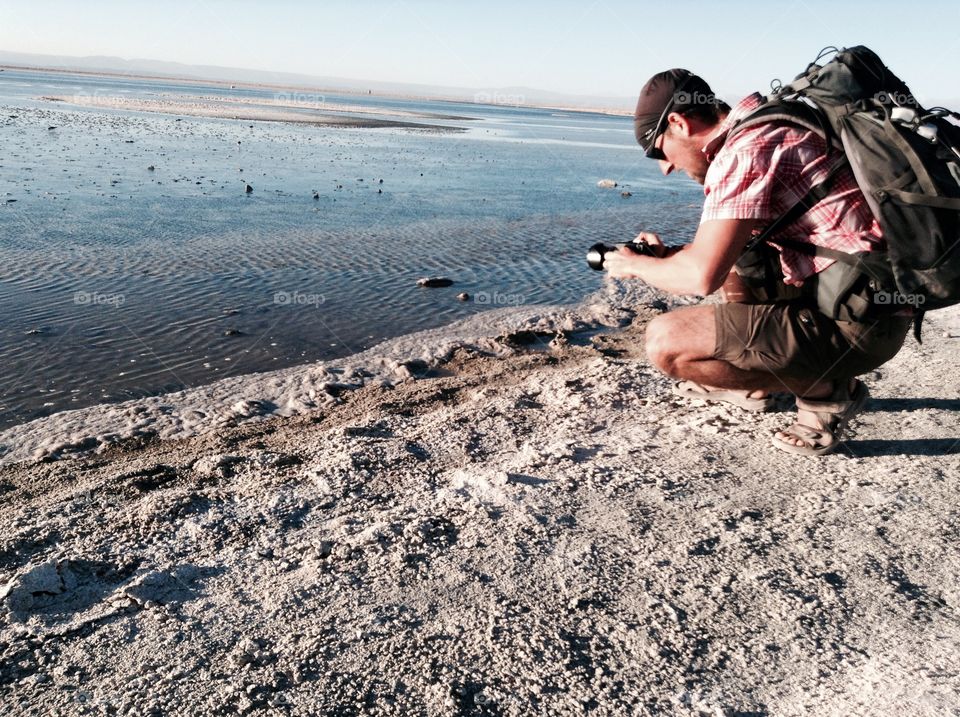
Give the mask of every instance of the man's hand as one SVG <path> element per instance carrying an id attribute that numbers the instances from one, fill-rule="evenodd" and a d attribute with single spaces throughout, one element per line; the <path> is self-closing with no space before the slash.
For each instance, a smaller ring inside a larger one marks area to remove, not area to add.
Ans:
<path id="1" fill-rule="evenodd" d="M 663 257 L 668 253 L 668 249 L 663 243 L 658 234 L 651 232 L 640 232 L 633 241 L 649 245 L 653 251 L 654 255 L 659 258 Z"/>
<path id="2" fill-rule="evenodd" d="M 764 222 L 756 219 L 719 219 L 702 222 L 693 241 L 682 247 L 666 248 L 657 235 L 649 232 L 642 232 L 637 238 L 650 244 L 659 258 L 636 254 L 627 248 L 607 253 L 604 259 L 604 266 L 612 277 L 642 280 L 651 286 L 671 294 L 704 296 L 712 293 L 722 286 L 754 230 L 760 228 Z"/>
<path id="3" fill-rule="evenodd" d="M 615 252 L 608 252 L 604 258 L 604 268 L 612 278 L 628 279 L 640 278 L 637 272 L 638 258 L 644 256 L 632 250 L 628 245 L 622 247 Z M 632 242 L 637 243 L 645 243 L 650 247 L 655 257 L 661 258 L 668 254 L 668 249 L 657 234 L 652 232 L 640 232 Z"/>

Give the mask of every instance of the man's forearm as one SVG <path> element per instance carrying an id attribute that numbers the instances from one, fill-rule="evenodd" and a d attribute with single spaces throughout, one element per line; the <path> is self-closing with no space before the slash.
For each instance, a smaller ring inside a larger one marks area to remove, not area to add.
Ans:
<path id="1" fill-rule="evenodd" d="M 616 264 L 610 267 L 612 275 L 624 278 L 636 278 L 664 292 L 677 295 L 706 295 L 717 289 L 709 285 L 703 269 L 683 247 L 662 258 L 658 258 L 637 254 L 628 250 L 621 250 Z"/>

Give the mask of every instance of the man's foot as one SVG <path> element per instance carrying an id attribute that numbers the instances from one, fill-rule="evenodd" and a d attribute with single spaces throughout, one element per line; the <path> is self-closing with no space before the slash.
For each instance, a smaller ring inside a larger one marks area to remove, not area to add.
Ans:
<path id="1" fill-rule="evenodd" d="M 676 395 L 684 398 L 709 401 L 727 402 L 738 406 L 746 410 L 761 412 L 769 411 L 773 405 L 773 399 L 762 391 L 724 389 L 702 385 L 689 380 L 673 383 L 672 392 Z"/>
<path id="2" fill-rule="evenodd" d="M 815 400 L 797 397 L 798 415 L 796 424 L 785 430 L 777 432 L 773 437 L 773 444 L 784 451 L 803 455 L 818 456 L 832 452 L 840 445 L 842 436 L 850 420 L 861 412 L 869 396 L 866 385 L 859 380 L 853 379 L 848 383 L 841 383 L 836 386 L 830 397 Z"/>

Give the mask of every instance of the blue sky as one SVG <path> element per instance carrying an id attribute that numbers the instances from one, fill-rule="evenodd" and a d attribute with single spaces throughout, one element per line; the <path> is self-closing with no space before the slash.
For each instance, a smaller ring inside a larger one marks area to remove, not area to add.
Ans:
<path id="1" fill-rule="evenodd" d="M 695 2 L 688 0 L 633 2 L 626 0 L 456 2 L 452 0 L 308 0 L 190 0 L 141 1 L 137 0 L 0 0 L 0 50 L 65 55 L 108 55 L 303 73 L 315 75 L 478 88 L 521 86 L 586 95 L 633 96 L 649 74 L 671 67 L 684 66 L 704 76 L 719 94 L 728 98 L 767 87 L 772 76 L 787 79 L 813 59 L 822 46 L 866 44 L 877 51 L 927 105 L 960 97 L 960 3 L 935 0 L 920 3 L 799 1 L 793 2 Z"/>

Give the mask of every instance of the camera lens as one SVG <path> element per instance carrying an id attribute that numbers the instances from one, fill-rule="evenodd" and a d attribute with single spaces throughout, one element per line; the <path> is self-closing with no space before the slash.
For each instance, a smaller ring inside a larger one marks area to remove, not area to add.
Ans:
<path id="1" fill-rule="evenodd" d="M 601 243 L 597 243 L 590 247 L 586 257 L 588 264 L 592 270 L 602 271 L 604 267 L 604 260 L 606 252 L 615 250 L 615 248 Z"/>

